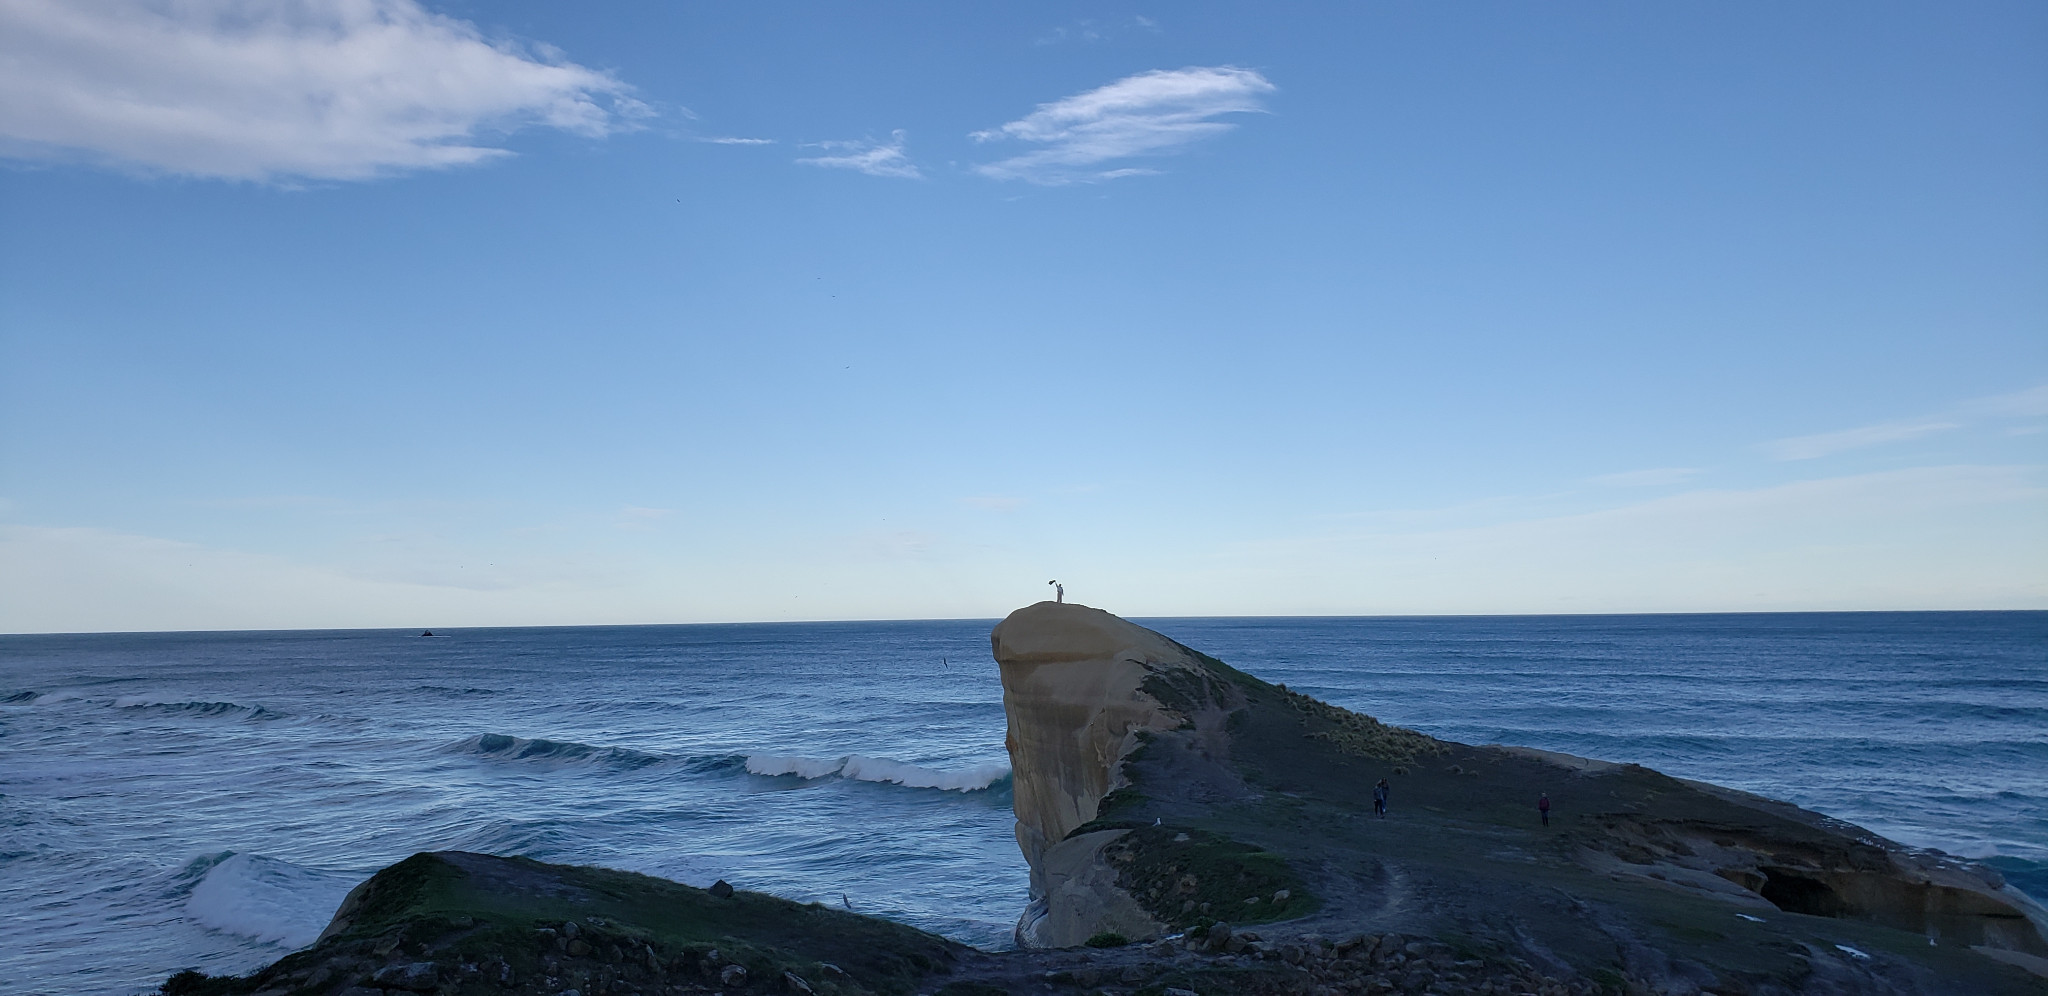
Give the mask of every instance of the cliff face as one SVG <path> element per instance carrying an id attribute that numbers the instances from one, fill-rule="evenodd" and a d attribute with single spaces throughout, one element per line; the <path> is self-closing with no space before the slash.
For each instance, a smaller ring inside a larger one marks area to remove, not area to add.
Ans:
<path id="1" fill-rule="evenodd" d="M 1456 939 L 1472 951 L 1635 992 L 2029 992 L 2048 974 L 2048 913 L 1987 869 L 1940 854 L 1916 851 L 1798 807 L 1642 769 L 1525 749 L 1455 744 L 1387 725 L 1264 682 L 1098 609 L 1043 603 L 1014 612 L 991 635 L 1004 686 L 1020 848 L 1032 870 L 1032 902 L 1017 926 L 1022 946 L 1072 946 L 1105 931 L 1138 940 L 1215 924 L 1269 923 L 1273 937 L 1401 931 Z M 1392 785 L 1394 808 L 1385 820 L 1370 816 L 1370 786 L 1383 777 Z M 1538 821 L 1533 802 L 1543 791 L 1556 806 L 1549 826 Z"/>
<path id="2" fill-rule="evenodd" d="M 1104 798 L 1123 785 L 1122 762 L 1143 732 L 1173 729 L 1185 721 L 1141 689 L 1147 678 L 1160 670 L 1185 670 L 1198 666 L 1178 644 L 1100 610 L 1072 604 L 1044 602 L 1014 612 L 991 632 L 992 652 L 1000 667 L 1008 729 L 1006 745 L 1012 759 L 1017 841 L 1030 867 L 1032 902 L 1018 925 L 1017 940 L 1025 946 L 1070 947 L 1103 930 L 1146 937 L 1159 927 L 1114 886 L 1115 875 L 1099 860 L 1100 849 L 1117 834 L 1092 834 L 1070 842 L 1071 832 L 1094 819 Z"/>
<path id="3" fill-rule="evenodd" d="M 1118 784 L 1122 758 L 1131 751 L 1139 731 L 1172 729 L 1182 722 L 1140 688 L 1154 668 L 1191 668 L 1194 662 L 1173 642 L 1103 611 L 1078 605 L 1044 602 L 1015 612 L 992 631 L 991 642 L 1002 680 L 1020 845 L 1029 860 L 1095 816 L 1098 805 Z"/>

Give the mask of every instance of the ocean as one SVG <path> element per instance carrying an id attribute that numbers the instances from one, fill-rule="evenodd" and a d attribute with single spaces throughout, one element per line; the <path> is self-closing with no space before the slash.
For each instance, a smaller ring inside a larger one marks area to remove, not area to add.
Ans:
<path id="1" fill-rule="evenodd" d="M 887 916 L 984 947 L 1003 948 L 1026 897 L 1026 872 L 1014 842 L 1000 690 L 984 621 L 957 621 L 440 630 L 210 633 L 0 636 L 0 907 L 11 930 L 0 950 L 0 992 L 57 996 L 143 993 L 179 969 L 245 972 L 313 940 L 347 890 L 375 870 L 419 850 L 464 849 L 634 870 L 703 886 L 720 877 L 737 886 Z M 2018 887 L 2048 899 L 2048 611 L 1506 617 L 1163 619 L 1137 621 L 1259 676 L 1398 724 L 1463 742 L 1523 744 L 1656 768 L 1793 801 L 1908 843 L 1992 861 Z"/>

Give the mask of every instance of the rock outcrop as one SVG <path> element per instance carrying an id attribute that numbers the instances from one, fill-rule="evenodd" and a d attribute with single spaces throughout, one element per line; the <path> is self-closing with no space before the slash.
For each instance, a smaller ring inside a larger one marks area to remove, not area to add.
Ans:
<path id="1" fill-rule="evenodd" d="M 1073 831 L 1094 819 L 1107 795 L 1123 786 L 1122 762 L 1145 732 L 1172 729 L 1185 722 L 1142 689 L 1147 679 L 1162 669 L 1191 670 L 1199 666 L 1178 644 L 1101 610 L 1073 604 L 1044 602 L 1016 611 L 991 632 L 992 652 L 1000 667 L 1011 761 L 1017 840 L 1029 866 L 1032 900 L 1017 927 L 1017 942 L 1028 947 L 1066 947 L 1101 932 L 1150 937 L 1162 926 L 1115 887 L 1116 873 L 1101 860 L 1102 849 L 1124 831 L 1113 830 L 1073 837 Z"/>
<path id="2" fill-rule="evenodd" d="M 1016 930 L 1022 946 L 1061 947 L 1108 935 L 1137 940 L 1208 930 L 1213 922 L 1266 923 L 1271 937 L 1399 931 L 1459 940 L 1469 950 L 1541 967 L 1562 979 L 1607 980 L 1629 991 L 2029 992 L 2048 976 L 2048 913 L 1984 866 L 1895 844 L 1859 828 L 1781 802 L 1627 766 L 1520 748 L 1455 744 L 1383 724 L 1254 678 L 1151 631 L 1083 605 L 1043 603 L 1013 612 L 991 635 L 1004 686 L 1020 848 L 1031 868 L 1032 898 Z M 1379 778 L 1391 782 L 1395 807 L 1387 820 L 1371 819 L 1365 799 Z M 1533 804 L 1540 791 L 1556 806 L 1552 825 L 1540 824 Z"/>

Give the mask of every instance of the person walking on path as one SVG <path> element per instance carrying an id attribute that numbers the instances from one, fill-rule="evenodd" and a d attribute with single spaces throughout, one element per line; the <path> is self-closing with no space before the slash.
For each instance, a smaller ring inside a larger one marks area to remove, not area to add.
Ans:
<path id="1" fill-rule="evenodd" d="M 1540 793 L 1537 805 L 1541 819 L 1542 825 L 1547 827 L 1550 822 L 1550 817 L 1551 803 L 1546 793 Z"/>
<path id="2" fill-rule="evenodd" d="M 1386 779 L 1381 778 L 1372 790 L 1372 798 L 1375 815 L 1379 818 L 1385 819 L 1390 791 L 1390 787 Z"/>

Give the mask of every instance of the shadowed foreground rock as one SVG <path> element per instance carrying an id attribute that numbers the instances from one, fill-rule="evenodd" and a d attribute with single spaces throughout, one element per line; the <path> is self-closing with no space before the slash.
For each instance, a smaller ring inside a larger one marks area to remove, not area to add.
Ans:
<path id="1" fill-rule="evenodd" d="M 317 944 L 247 977 L 174 976 L 166 993 L 361 996 L 414 994 L 721 994 L 1013 996 L 1418 993 L 2018 994 L 2048 992 L 2043 910 L 1979 866 L 1902 846 L 1797 807 L 1641 769 L 1517 748 L 1461 746 L 1379 723 L 1261 681 L 1098 609 L 1044 602 L 1012 613 L 991 635 L 1004 686 L 1020 846 L 1031 869 L 1032 901 L 1018 924 L 1019 951 L 984 953 L 896 923 L 744 891 L 709 891 L 629 873 L 461 853 L 421 854 L 384 870 L 350 894 Z M 1394 786 L 1390 818 L 1370 817 L 1369 787 L 1382 776 Z M 1540 826 L 1533 805 L 1539 791 L 1556 803 L 1551 827 Z"/>

